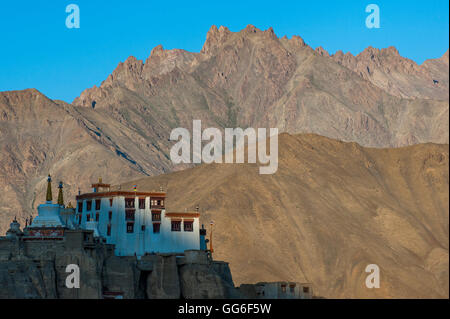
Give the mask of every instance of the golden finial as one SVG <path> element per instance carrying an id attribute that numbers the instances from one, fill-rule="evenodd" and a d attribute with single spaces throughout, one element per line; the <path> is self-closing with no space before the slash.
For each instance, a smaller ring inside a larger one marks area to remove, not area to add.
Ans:
<path id="1" fill-rule="evenodd" d="M 67 208 L 73 208 L 72 204 L 71 203 L 70 201 L 67 206 Z"/>
<path id="2" fill-rule="evenodd" d="M 100 176 L 99 179 L 98 183 L 101 184 L 102 182 L 102 178 Z"/>
<path id="3" fill-rule="evenodd" d="M 64 204 L 63 195 L 63 190 L 62 192 L 63 187 L 63 184 L 61 180 L 59 183 L 58 189 L 59 188 L 57 204 L 63 206 Z"/>
<path id="4" fill-rule="evenodd" d="M 52 195 L 51 180 L 51 176 L 49 173 L 48 177 L 47 181 L 48 181 L 47 189 L 46 200 L 47 202 L 51 202 L 52 200 Z"/>

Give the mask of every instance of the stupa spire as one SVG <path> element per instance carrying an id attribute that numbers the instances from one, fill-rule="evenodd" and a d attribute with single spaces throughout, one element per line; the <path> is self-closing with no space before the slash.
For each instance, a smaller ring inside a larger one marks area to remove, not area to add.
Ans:
<path id="1" fill-rule="evenodd" d="M 48 177 L 47 181 L 48 181 L 47 189 L 46 200 L 48 202 L 52 202 L 52 195 L 51 180 L 52 182 L 51 177 L 49 173 Z"/>
<path id="2" fill-rule="evenodd" d="M 59 187 L 58 198 L 57 204 L 62 206 L 64 205 L 63 194 L 63 183 L 61 180 L 59 183 L 58 189 Z"/>

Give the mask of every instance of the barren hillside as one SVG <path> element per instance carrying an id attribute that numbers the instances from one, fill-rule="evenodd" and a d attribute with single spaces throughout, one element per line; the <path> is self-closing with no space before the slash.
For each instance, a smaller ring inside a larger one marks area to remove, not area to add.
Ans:
<path id="1" fill-rule="evenodd" d="M 280 138 L 280 166 L 275 175 L 259 175 L 256 164 L 217 164 L 205 165 L 174 173 L 141 179 L 121 186 L 130 190 L 135 183 L 139 189 L 157 190 L 161 185 L 168 190 L 168 210 L 192 209 L 199 203 L 202 214 L 202 220 L 209 229 L 209 220 L 215 221 L 213 240 L 216 259 L 230 261 L 235 283 L 280 280 L 305 281 L 313 283 L 318 294 L 326 297 L 441 298 L 448 298 L 449 260 L 448 249 L 449 227 L 449 145 L 425 144 L 393 149 L 364 148 L 355 143 L 346 143 L 314 135 L 294 135 L 282 134 Z M 381 288 L 369 290 L 365 286 L 365 266 L 376 263 L 381 269 Z"/>

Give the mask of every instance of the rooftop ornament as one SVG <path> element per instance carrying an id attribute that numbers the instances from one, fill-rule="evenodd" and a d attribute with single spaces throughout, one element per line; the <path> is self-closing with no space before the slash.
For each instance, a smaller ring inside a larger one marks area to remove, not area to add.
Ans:
<path id="1" fill-rule="evenodd" d="M 48 181 L 46 197 L 46 202 L 48 203 L 52 203 L 52 191 L 51 184 L 52 178 L 51 180 L 51 176 L 49 173 L 48 177 L 47 181 Z"/>

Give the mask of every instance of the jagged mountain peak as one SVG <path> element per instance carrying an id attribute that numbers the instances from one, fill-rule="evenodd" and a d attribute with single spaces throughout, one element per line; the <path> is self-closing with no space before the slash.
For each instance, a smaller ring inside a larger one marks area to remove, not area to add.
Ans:
<path id="1" fill-rule="evenodd" d="M 152 49 L 150 56 L 160 56 L 164 53 L 164 49 L 162 45 L 160 44 L 158 45 Z"/>
<path id="2" fill-rule="evenodd" d="M 315 49 L 315 50 L 319 55 L 323 56 L 330 57 L 330 54 L 321 46 L 320 46 Z"/>
<path id="3" fill-rule="evenodd" d="M 213 25 L 208 31 L 206 36 L 206 40 L 200 52 L 204 54 L 210 54 L 218 47 L 227 40 L 232 33 L 228 28 L 221 26 L 218 30 L 217 26 Z"/>

